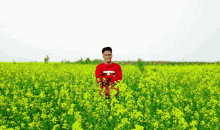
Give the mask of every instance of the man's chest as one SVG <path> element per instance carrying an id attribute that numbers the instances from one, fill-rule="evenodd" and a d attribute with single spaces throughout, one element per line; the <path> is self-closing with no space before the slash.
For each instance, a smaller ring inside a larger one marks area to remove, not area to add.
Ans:
<path id="1" fill-rule="evenodd" d="M 114 76 L 115 78 L 115 71 L 102 71 L 102 76 L 104 76 L 106 80 L 106 84 L 104 85 L 108 85 L 111 84 L 111 80 L 112 80 Z"/>
<path id="2" fill-rule="evenodd" d="M 115 75 L 115 71 L 102 71 L 102 75 L 105 76 Z"/>

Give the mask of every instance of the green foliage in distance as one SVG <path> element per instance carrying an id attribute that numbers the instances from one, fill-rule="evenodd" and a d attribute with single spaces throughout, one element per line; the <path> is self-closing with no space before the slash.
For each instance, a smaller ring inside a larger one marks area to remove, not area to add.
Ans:
<path id="1" fill-rule="evenodd" d="M 84 61 L 83 62 L 82 57 L 80 60 L 75 62 L 74 64 L 92 64 L 97 65 L 101 63 L 102 63 L 102 61 L 97 59 L 96 59 L 92 61 L 88 58 Z"/>
<path id="2" fill-rule="evenodd" d="M 143 74 L 145 71 L 144 67 L 145 63 L 140 60 L 142 59 L 138 58 L 138 62 L 137 60 L 136 64 L 141 72 Z"/>
<path id="3" fill-rule="evenodd" d="M 84 60 L 83 62 L 82 57 L 80 60 L 75 62 L 75 64 L 84 64 Z"/>
<path id="4" fill-rule="evenodd" d="M 85 61 L 85 64 L 91 64 L 92 62 L 88 57 Z"/>

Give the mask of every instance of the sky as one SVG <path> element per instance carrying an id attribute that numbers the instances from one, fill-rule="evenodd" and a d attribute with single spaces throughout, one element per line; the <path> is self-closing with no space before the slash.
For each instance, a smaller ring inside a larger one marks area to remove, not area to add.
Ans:
<path id="1" fill-rule="evenodd" d="M 68 60 L 72 62 L 82 59 L 90 58 L 90 60 L 99 59 L 103 60 L 101 49 L 108 46 L 112 48 L 113 61 L 137 61 L 139 57 L 144 61 L 171 61 L 212 62 L 220 60 L 220 15 L 216 12 L 220 12 L 220 0 L 214 0 L 210 1 L 206 0 L 141 0 L 136 1 L 126 0 L 113 0 L 109 1 L 97 0 L 74 0 L 76 1 L 67 0 L 63 1 L 59 0 L 40 0 L 36 1 L 24 0 L 0 0 L 0 62 L 29 62 L 31 61 L 44 62 L 44 57 L 49 56 L 49 62 L 60 62 L 63 60 Z"/>

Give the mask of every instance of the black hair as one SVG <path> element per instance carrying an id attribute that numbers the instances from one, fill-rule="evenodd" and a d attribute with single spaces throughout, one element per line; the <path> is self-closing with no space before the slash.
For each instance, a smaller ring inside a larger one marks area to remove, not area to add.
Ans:
<path id="1" fill-rule="evenodd" d="M 102 54 L 106 51 L 110 51 L 112 54 L 112 48 L 110 47 L 106 47 L 102 49 Z"/>

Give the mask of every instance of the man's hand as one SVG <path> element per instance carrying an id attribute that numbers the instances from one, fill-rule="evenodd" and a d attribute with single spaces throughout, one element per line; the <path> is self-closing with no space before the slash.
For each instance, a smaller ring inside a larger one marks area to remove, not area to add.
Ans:
<path id="1" fill-rule="evenodd" d="M 116 76 L 114 75 L 109 75 L 111 76 L 107 76 L 107 80 L 103 81 L 105 82 L 100 82 L 103 83 L 101 84 L 105 86 L 106 85 L 111 85 L 112 84 L 113 85 L 115 83 L 111 83 L 112 78 L 116 78 Z"/>

